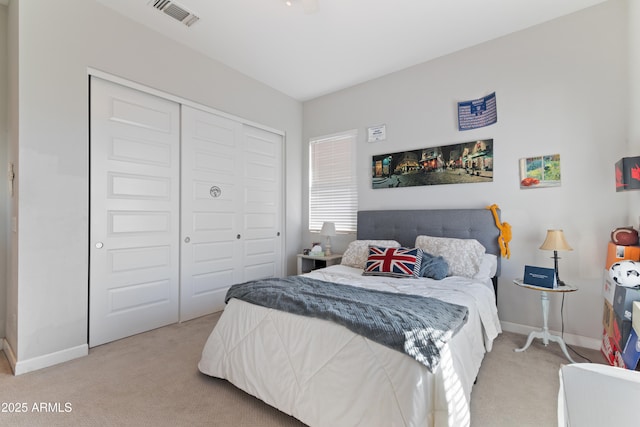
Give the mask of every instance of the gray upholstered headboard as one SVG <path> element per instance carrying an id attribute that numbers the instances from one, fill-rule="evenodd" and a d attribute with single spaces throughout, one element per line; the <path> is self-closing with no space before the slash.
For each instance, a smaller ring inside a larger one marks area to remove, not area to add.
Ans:
<path id="1" fill-rule="evenodd" d="M 433 210 L 381 210 L 359 211 L 358 216 L 357 239 L 361 240 L 372 239 L 389 239 L 398 241 L 403 246 L 414 247 L 416 236 L 423 235 L 470 239 L 475 239 L 485 246 L 487 253 L 498 255 L 498 264 L 496 276 L 500 276 L 500 247 L 498 241 L 500 232 L 495 223 L 492 212 L 487 209 L 437 209 Z"/>

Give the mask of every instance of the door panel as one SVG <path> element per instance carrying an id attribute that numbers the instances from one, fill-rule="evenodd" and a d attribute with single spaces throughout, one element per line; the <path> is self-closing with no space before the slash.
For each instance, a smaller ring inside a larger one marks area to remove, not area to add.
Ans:
<path id="1" fill-rule="evenodd" d="M 282 264 L 281 259 L 283 235 L 282 209 L 283 179 L 282 153 L 283 145 L 282 136 L 247 125 L 243 125 L 244 157 L 245 164 L 243 184 L 244 226 L 242 243 L 243 247 L 244 271 L 243 277 L 245 281 L 271 277 L 278 277 L 282 275 Z"/>
<path id="2" fill-rule="evenodd" d="M 182 192 L 181 251 L 182 255 L 181 282 L 181 299 L 180 320 L 184 321 L 223 309 L 226 292 L 230 285 L 242 281 L 242 253 L 239 245 L 242 229 L 242 217 L 237 214 L 243 210 L 242 201 L 238 193 L 243 184 L 241 172 L 243 160 L 238 145 L 241 140 L 242 125 L 238 122 L 185 106 L 182 108 Z"/>
<path id="3" fill-rule="evenodd" d="M 91 78 L 91 170 L 90 273 L 89 346 L 94 346 L 172 323 L 178 320 L 179 260 L 178 243 L 179 233 L 179 104 L 96 78 Z"/>
<path id="4" fill-rule="evenodd" d="M 190 319 L 224 309 L 226 290 L 234 283 L 282 275 L 283 185 L 282 136 L 199 110 L 99 79 L 92 78 L 91 125 L 90 332 L 90 347 L 171 323 Z"/>
<path id="5" fill-rule="evenodd" d="M 223 309 L 226 292 L 231 285 L 245 281 L 281 275 L 281 234 L 282 137 L 210 113 L 183 106 L 182 175 L 182 229 L 181 320 L 186 320 Z"/>

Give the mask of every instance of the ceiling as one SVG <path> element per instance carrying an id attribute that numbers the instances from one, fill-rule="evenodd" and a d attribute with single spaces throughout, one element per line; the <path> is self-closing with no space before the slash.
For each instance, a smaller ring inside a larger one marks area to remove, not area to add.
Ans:
<path id="1" fill-rule="evenodd" d="M 399 70 L 601 3 L 607 0 L 293 0 L 288 7 L 283 0 L 178 0 L 174 3 L 198 16 L 199 20 L 189 27 L 153 7 L 153 0 L 95 0 L 164 35 L 182 43 L 242 73 L 266 84 L 300 101 L 309 100 Z M 306 1 L 317 1 L 317 10 L 308 14 L 302 5 Z"/>

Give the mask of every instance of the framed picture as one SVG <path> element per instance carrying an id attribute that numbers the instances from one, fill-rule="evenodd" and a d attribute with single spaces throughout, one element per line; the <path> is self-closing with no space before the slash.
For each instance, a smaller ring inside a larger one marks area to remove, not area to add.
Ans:
<path id="1" fill-rule="evenodd" d="M 386 139 L 386 126 L 387 125 L 383 124 L 382 125 L 378 125 L 367 128 L 368 142 L 372 142 L 381 141 Z"/>
<path id="2" fill-rule="evenodd" d="M 526 189 L 552 187 L 556 187 L 561 185 L 560 154 L 554 154 L 535 157 L 524 158 L 519 160 L 520 178 L 520 189 Z"/>
<path id="3" fill-rule="evenodd" d="M 486 139 L 456 144 L 378 155 L 374 155 L 372 159 L 372 189 L 448 184 L 488 182 L 493 182 L 493 139 Z"/>

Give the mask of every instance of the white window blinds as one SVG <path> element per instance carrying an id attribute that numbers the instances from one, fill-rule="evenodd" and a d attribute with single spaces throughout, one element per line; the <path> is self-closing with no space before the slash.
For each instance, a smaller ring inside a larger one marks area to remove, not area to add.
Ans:
<path id="1" fill-rule="evenodd" d="M 357 218 L 357 191 L 355 157 L 355 150 L 357 133 L 356 130 L 326 137 L 317 138 L 310 141 L 309 154 L 310 158 L 309 197 L 309 231 L 321 231 L 323 222 L 328 221 L 335 222 L 336 232 L 356 232 Z"/>

